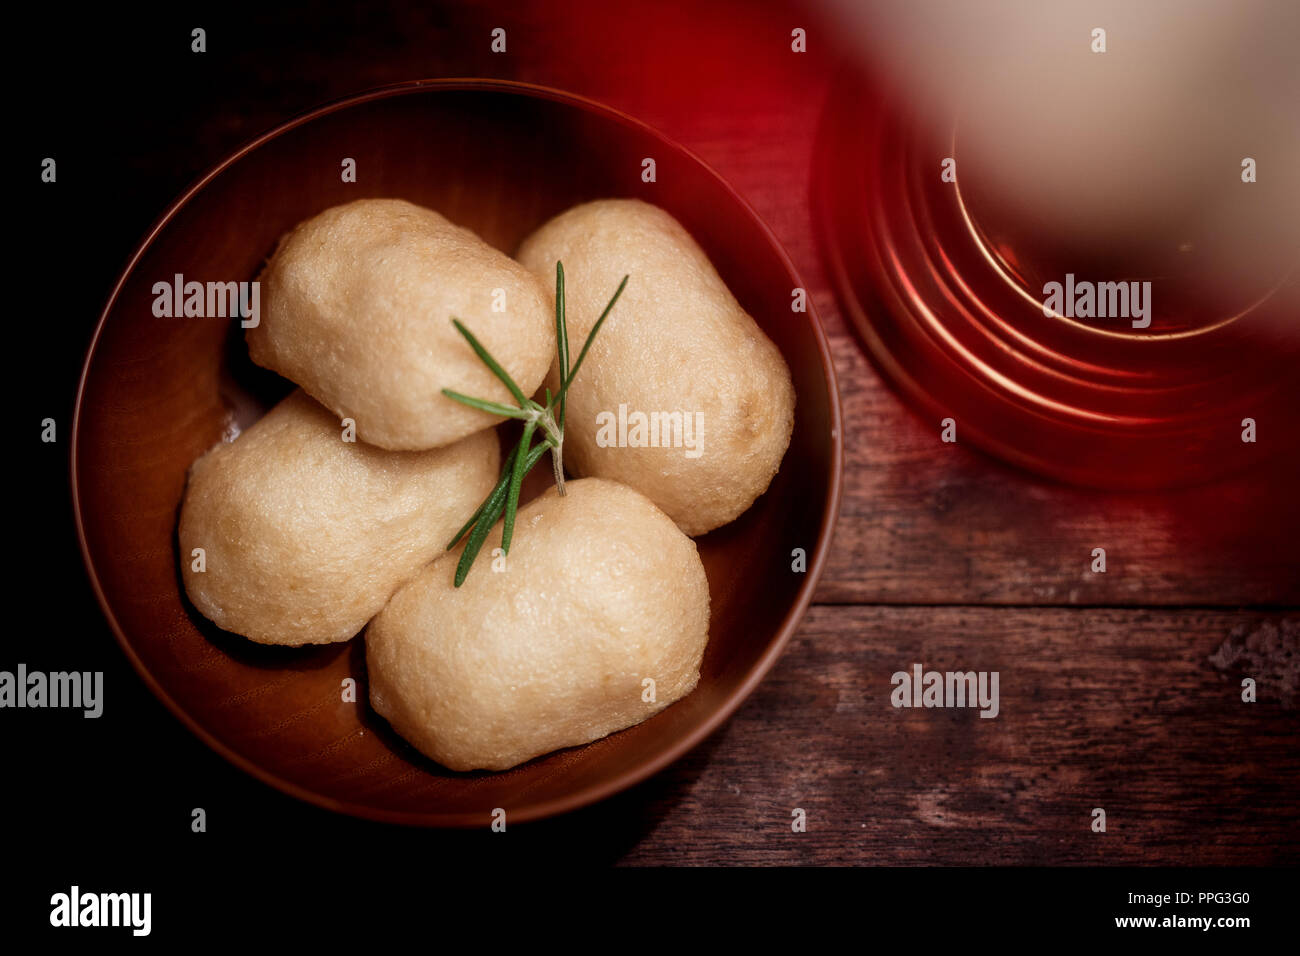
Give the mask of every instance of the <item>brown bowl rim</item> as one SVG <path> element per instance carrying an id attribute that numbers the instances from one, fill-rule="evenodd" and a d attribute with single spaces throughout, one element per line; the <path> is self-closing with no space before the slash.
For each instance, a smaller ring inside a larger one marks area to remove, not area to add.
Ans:
<path id="1" fill-rule="evenodd" d="M 81 411 L 88 374 L 100 336 L 125 282 L 156 237 L 202 188 L 241 158 L 284 133 L 328 114 L 379 99 L 425 91 L 471 90 L 497 92 L 550 100 L 602 115 L 624 125 L 635 127 L 686 156 L 711 176 L 744 211 L 778 255 L 788 272 L 807 288 L 781 242 L 743 196 L 699 156 L 646 123 L 596 100 L 542 85 L 502 79 L 455 77 L 406 81 L 339 98 L 303 112 L 249 141 L 192 182 L 153 224 L 122 269 L 97 322 L 86 353 L 76 393 L 71 434 L 70 473 L 74 519 L 79 548 L 91 587 L 119 646 L 148 688 L 196 737 L 231 764 L 281 792 L 321 808 L 372 821 L 425 827 L 464 828 L 481 826 L 481 817 L 465 813 L 387 811 L 356 803 L 334 799 L 279 777 L 275 772 L 250 761 L 214 737 L 171 696 L 145 666 L 112 612 L 92 563 L 84 527 L 78 476 L 78 454 Z M 841 404 L 832 353 L 812 299 L 808 297 L 806 319 L 816 341 L 829 394 L 830 432 L 832 465 L 826 490 L 828 499 L 818 531 L 818 540 L 803 582 L 773 641 L 742 681 L 695 730 L 672 743 L 662 754 L 618 775 L 550 800 L 530 805 L 511 815 L 512 822 L 527 822 L 555 816 L 600 802 L 653 776 L 699 745 L 729 719 L 776 663 L 807 610 L 824 566 L 839 511 L 843 463 Z"/>

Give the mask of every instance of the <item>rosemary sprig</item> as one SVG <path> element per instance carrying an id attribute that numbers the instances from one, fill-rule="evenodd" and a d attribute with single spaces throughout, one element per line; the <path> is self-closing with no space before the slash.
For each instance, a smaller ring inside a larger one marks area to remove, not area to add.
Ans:
<path id="1" fill-rule="evenodd" d="M 482 361 L 507 388 L 519 404 L 513 406 L 469 396 L 447 389 L 441 390 L 445 396 L 473 408 L 524 422 L 522 438 L 506 458 L 498 481 L 475 512 L 447 546 L 450 551 L 468 534 L 466 545 L 457 565 L 454 580 L 455 587 L 461 586 L 496 520 L 505 513 L 501 549 L 508 554 L 514 528 L 520 490 L 524 478 L 547 451 L 551 452 L 554 475 L 559 494 L 564 496 L 563 445 L 567 393 L 597 334 L 629 281 L 624 277 L 585 341 L 577 360 L 571 367 L 565 310 L 565 279 L 562 263 L 556 262 L 556 335 L 561 385 L 553 396 L 547 388 L 544 405 L 527 398 L 503 367 L 459 320 L 453 317 L 453 324 Z M 541 442 L 532 445 L 534 435 L 540 432 Z"/>

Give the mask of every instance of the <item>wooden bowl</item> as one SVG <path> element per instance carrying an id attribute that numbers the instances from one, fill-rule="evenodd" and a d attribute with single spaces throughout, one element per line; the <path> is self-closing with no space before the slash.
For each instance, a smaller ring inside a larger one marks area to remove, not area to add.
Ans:
<path id="1" fill-rule="evenodd" d="M 132 258 L 99 321 L 83 370 L 73 429 L 72 482 L 76 523 L 90 580 L 116 637 L 149 688 L 209 746 L 259 779 L 317 805 L 371 819 L 429 826 L 487 826 L 494 808 L 504 808 L 511 823 L 548 816 L 597 801 L 650 776 L 703 740 L 733 712 L 777 659 L 808 604 L 825 557 L 837 508 L 841 465 L 840 412 L 828 346 L 813 311 L 791 312 L 792 289 L 803 286 L 774 237 L 740 197 L 690 153 L 626 116 L 576 96 L 500 80 L 419 81 L 375 91 L 317 109 L 250 143 L 201 179 L 162 216 Z M 739 520 L 698 540 L 713 598 L 711 634 L 697 690 L 636 728 L 499 773 L 454 773 L 409 748 L 368 706 L 363 641 L 299 649 L 260 646 L 216 628 L 190 606 L 180 585 L 175 530 L 188 467 L 234 422 L 246 427 L 291 388 L 288 382 L 250 364 L 237 320 L 153 317 L 154 282 L 252 280 L 284 230 L 325 208 L 361 197 L 400 197 L 437 210 L 508 253 L 538 224 L 574 203 L 610 196 L 640 197 L 667 209 L 695 235 L 736 297 L 780 348 L 791 369 L 798 399 L 792 444 L 768 492 Z M 340 687 L 347 676 L 357 679 L 357 703 L 344 702 Z M 341 182 L 343 159 L 356 160 L 356 183 Z M 656 160 L 656 182 L 641 181 L 644 158 Z M 794 549 L 806 552 L 806 572 L 792 571 Z"/>

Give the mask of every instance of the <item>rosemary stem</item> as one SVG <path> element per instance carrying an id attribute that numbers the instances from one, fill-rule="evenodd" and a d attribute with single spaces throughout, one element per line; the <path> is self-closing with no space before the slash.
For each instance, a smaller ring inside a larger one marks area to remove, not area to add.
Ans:
<path id="1" fill-rule="evenodd" d="M 509 551 L 523 478 L 548 450 L 551 454 L 554 478 L 559 496 L 566 495 L 563 461 L 563 441 L 567 415 L 567 393 L 587 355 L 596 334 L 611 312 L 630 278 L 625 276 L 588 334 L 576 361 L 571 364 L 565 310 L 565 278 L 562 264 L 557 261 L 556 334 L 559 370 L 559 389 L 554 395 L 547 388 L 544 406 L 525 396 L 518 385 L 462 322 L 453 317 L 453 325 L 480 359 L 507 388 L 518 404 L 514 406 L 465 395 L 450 389 L 443 389 L 441 394 L 462 404 L 494 415 L 521 420 L 524 424 L 520 441 L 507 457 L 498 482 L 446 548 L 451 549 L 468 534 L 454 577 L 454 586 L 460 587 L 495 522 L 504 513 L 501 546 L 503 554 Z M 533 435 L 540 430 L 543 439 L 537 446 L 532 445 Z"/>
<path id="2" fill-rule="evenodd" d="M 551 450 L 551 455 L 556 486 L 560 496 L 566 496 L 562 458 L 563 454 L 563 435 L 561 434 L 558 441 Z"/>

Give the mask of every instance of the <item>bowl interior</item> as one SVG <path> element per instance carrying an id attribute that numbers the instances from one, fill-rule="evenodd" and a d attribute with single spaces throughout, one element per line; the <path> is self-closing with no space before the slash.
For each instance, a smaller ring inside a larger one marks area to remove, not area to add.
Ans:
<path id="1" fill-rule="evenodd" d="M 323 806 L 377 819 L 434 825 L 485 825 L 497 806 L 519 821 L 566 810 L 608 795 L 654 772 L 701 739 L 733 709 L 775 659 L 808 599 L 831 526 L 838 475 L 838 410 L 823 340 L 812 314 L 791 312 L 791 290 L 800 284 L 780 250 L 748 208 L 708 168 L 646 128 L 602 107 L 556 93 L 496 83 L 410 84 L 327 107 L 254 143 L 211 174 L 173 207 L 133 261 L 104 314 L 87 363 L 77 409 L 73 474 L 74 497 L 90 576 L 117 636 L 154 692 L 210 745 L 263 780 Z M 263 647 L 219 630 L 188 605 L 180 583 L 174 530 L 189 465 L 234 422 L 246 427 L 292 386 L 249 363 L 237 323 L 224 319 L 154 318 L 152 286 L 179 273 L 198 282 L 253 279 L 284 230 L 327 207 L 359 197 L 400 197 L 437 210 L 508 253 L 543 220 L 582 200 L 614 196 L 640 197 L 666 208 L 690 230 L 740 301 L 778 345 L 790 366 L 798 398 L 793 442 L 769 491 L 738 522 L 698 539 L 714 602 L 710 638 L 698 690 L 650 720 L 587 746 L 561 751 L 500 774 L 446 771 L 405 744 L 368 706 L 363 641 L 305 649 Z M 341 687 L 348 676 L 357 680 L 357 703 L 344 702 Z M 357 182 L 341 182 L 343 159 L 356 160 Z M 656 182 L 641 181 L 644 158 L 656 160 Z M 792 571 L 792 551 L 806 551 L 808 571 Z"/>

